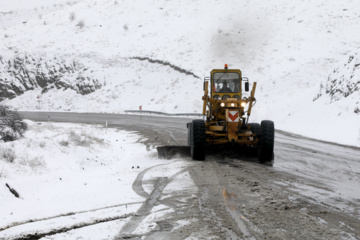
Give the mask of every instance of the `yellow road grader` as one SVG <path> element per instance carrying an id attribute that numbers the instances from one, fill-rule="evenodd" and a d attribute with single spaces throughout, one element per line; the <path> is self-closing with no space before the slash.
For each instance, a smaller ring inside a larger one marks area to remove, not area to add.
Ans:
<path id="1" fill-rule="evenodd" d="M 224 69 L 212 69 L 210 77 L 204 78 L 203 113 L 205 120 L 194 120 L 187 124 L 188 132 L 188 144 L 191 149 L 191 157 L 195 160 L 205 160 L 206 150 L 207 149 L 217 146 L 233 146 L 241 148 L 244 147 L 256 149 L 259 162 L 263 163 L 272 162 L 274 158 L 273 150 L 274 148 L 274 122 L 269 120 L 264 120 L 260 123 L 248 123 L 252 108 L 256 101 L 255 96 L 256 82 L 253 83 L 250 96 L 246 97 L 242 96 L 244 92 L 249 92 L 249 79 L 242 77 L 242 72 L 238 69 L 229 69 L 226 63 Z"/>

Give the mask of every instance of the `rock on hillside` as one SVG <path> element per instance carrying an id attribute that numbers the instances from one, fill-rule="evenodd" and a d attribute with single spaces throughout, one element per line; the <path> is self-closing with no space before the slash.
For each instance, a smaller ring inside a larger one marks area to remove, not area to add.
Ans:
<path id="1" fill-rule="evenodd" d="M 328 103 L 332 103 L 340 101 L 345 101 L 349 100 L 350 106 L 348 105 L 356 114 L 360 114 L 360 56 L 356 53 L 351 53 L 346 56 L 343 62 L 328 75 L 327 80 L 323 81 L 320 85 L 320 91 L 314 99 L 314 101 L 322 97 L 328 97 Z"/>
<path id="2" fill-rule="evenodd" d="M 53 88 L 62 89 L 72 89 L 78 93 L 83 95 L 91 93 L 102 87 L 101 82 L 93 77 L 90 70 L 81 63 L 73 60 L 65 60 L 61 58 L 55 57 L 51 59 L 47 58 L 35 57 L 23 54 L 25 55 L 19 55 L 11 59 L 6 59 L 0 56 L 0 101 L 13 98 L 22 94 L 26 91 L 41 88 L 43 93 Z"/>

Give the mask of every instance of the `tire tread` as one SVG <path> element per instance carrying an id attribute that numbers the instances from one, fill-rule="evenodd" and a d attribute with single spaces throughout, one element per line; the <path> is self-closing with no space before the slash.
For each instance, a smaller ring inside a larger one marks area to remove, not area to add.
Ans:
<path id="1" fill-rule="evenodd" d="M 259 162 L 263 163 L 267 162 L 271 162 L 273 159 L 274 142 L 275 132 L 274 124 L 272 121 L 268 120 L 263 120 L 261 123 L 261 135 L 259 147 L 259 152 L 258 159 L 259 157 Z"/>
<path id="2" fill-rule="evenodd" d="M 197 160 L 204 160 L 205 158 L 206 144 L 206 139 L 205 122 L 202 120 L 193 120 L 191 124 L 190 136 L 191 148 L 191 153 L 192 159 Z"/>

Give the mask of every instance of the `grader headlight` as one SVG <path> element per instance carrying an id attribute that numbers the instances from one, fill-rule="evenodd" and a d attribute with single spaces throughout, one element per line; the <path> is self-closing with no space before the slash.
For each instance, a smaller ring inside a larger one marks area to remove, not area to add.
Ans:
<path id="1" fill-rule="evenodd" d="M 247 103 L 245 102 L 241 102 L 241 107 L 245 108 L 243 107 L 245 107 Z"/>
<path id="2" fill-rule="evenodd" d="M 231 107 L 235 107 L 235 103 L 231 103 L 230 105 Z"/>
<path id="3" fill-rule="evenodd" d="M 223 102 L 221 103 L 220 104 L 221 107 L 225 107 L 225 103 Z"/>

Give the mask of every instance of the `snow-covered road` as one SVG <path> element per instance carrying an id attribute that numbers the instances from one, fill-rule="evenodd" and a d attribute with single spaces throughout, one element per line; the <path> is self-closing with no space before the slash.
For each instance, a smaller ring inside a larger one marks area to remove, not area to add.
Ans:
<path id="1" fill-rule="evenodd" d="M 66 186 L 73 186 L 70 190 L 61 188 L 49 179 L 44 178 L 48 183 L 37 183 L 48 191 L 47 195 L 55 197 L 58 190 L 70 199 L 61 197 L 50 199 L 57 207 L 39 212 L 44 202 L 35 193 L 32 210 L 16 219 L 11 213 L 27 207 L 28 196 L 14 204 L 7 202 L 7 209 L 3 209 L 0 238 L 13 239 L 94 239 L 266 239 L 360 239 L 360 197 L 357 190 L 360 183 L 360 153 L 359 149 L 321 142 L 282 132 L 276 132 L 275 161 L 273 166 L 259 164 L 253 157 L 243 157 L 236 159 L 222 153 L 208 156 L 205 162 L 192 161 L 191 158 L 174 156 L 169 160 L 157 160 L 155 147 L 161 145 L 185 145 L 187 140 L 186 118 L 164 118 L 140 115 L 88 114 L 70 113 L 28 113 L 23 113 L 26 118 L 41 121 L 66 121 L 84 123 L 109 124 L 109 131 L 116 130 L 115 135 L 109 133 L 102 136 L 108 144 L 123 141 L 115 149 L 100 147 L 96 155 L 93 151 L 89 156 L 97 155 L 102 159 L 100 165 L 84 165 L 90 169 L 80 175 L 89 177 L 80 181 L 74 177 L 64 178 L 61 182 Z M 71 189 L 84 191 L 88 188 L 100 193 L 77 193 L 86 198 L 74 198 Z M 121 151 L 122 162 L 109 161 L 118 153 L 120 145 L 130 151 Z M 81 172 L 70 164 L 69 171 L 61 170 L 72 176 Z M 87 201 L 86 197 L 94 197 L 98 201 Z M 89 129 L 97 135 L 99 130 Z M 65 200 L 63 208 L 58 206 Z M 104 156 L 108 156 L 109 160 L 104 160 Z M 65 208 L 71 205 L 74 209 Z M 75 200 L 76 204 L 68 204 Z M 86 182 L 86 186 L 79 187 Z"/>

